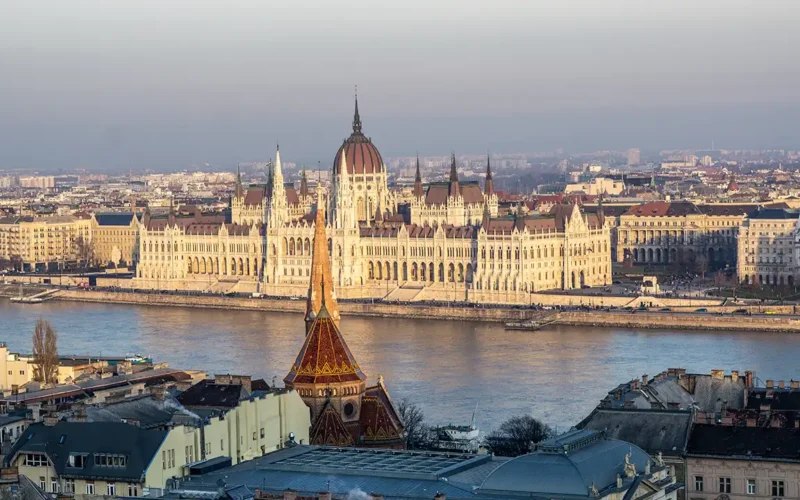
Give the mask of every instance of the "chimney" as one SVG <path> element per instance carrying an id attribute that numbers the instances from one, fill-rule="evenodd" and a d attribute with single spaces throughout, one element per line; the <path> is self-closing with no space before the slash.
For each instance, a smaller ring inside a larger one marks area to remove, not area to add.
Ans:
<path id="1" fill-rule="evenodd" d="M 751 388 L 754 387 L 754 375 L 755 375 L 753 371 L 747 370 L 749 371 L 745 371 L 745 383 L 747 388 Z"/>
<path id="2" fill-rule="evenodd" d="M 370 493 L 369 496 L 370 500 L 384 500 L 384 496 L 382 494 L 376 493 L 372 492 L 374 493 Z"/>
<path id="3" fill-rule="evenodd" d="M 790 389 L 797 390 L 795 389 L 800 389 L 800 381 L 790 380 Z"/>
<path id="4" fill-rule="evenodd" d="M 71 422 L 86 422 L 86 413 L 85 404 L 77 402 L 71 404 L 71 412 L 70 416 L 68 420 Z"/>
<path id="5" fill-rule="evenodd" d="M 632 379 L 629 385 L 631 391 L 637 390 L 639 387 L 639 381 L 635 379 Z"/>
<path id="6" fill-rule="evenodd" d="M 318 495 L 318 500 L 332 500 L 332 496 L 331 492 L 327 491 L 325 492 L 320 492 Z"/>
<path id="7" fill-rule="evenodd" d="M 437 492 L 434 497 L 434 500 L 446 500 L 446 496 L 444 493 L 438 492 Z"/>
<path id="8" fill-rule="evenodd" d="M 773 389 L 774 387 L 774 380 L 769 379 L 767 380 L 766 381 L 766 388 L 769 389 Z"/>
<path id="9" fill-rule="evenodd" d="M 647 374 L 643 374 L 641 377 L 641 382 L 642 386 L 643 386 L 647 385 L 648 381 L 648 377 L 649 378 Z"/>
<path id="10" fill-rule="evenodd" d="M 252 392 L 252 381 L 251 376 L 235 375 L 227 374 L 223 375 L 215 374 L 214 377 L 214 381 L 216 384 L 227 385 L 242 385 L 245 390 L 249 393 Z"/>
<path id="11" fill-rule="evenodd" d="M 779 389 L 783 389 L 785 388 L 785 384 L 784 380 L 779 380 L 778 383 L 778 387 Z"/>
<path id="12" fill-rule="evenodd" d="M 737 370 L 732 370 L 731 373 L 731 378 L 733 382 L 737 382 L 739 378 L 739 371 Z"/>
<path id="13" fill-rule="evenodd" d="M 711 371 L 711 377 L 712 379 L 723 380 L 724 378 L 724 370 L 714 369 L 712 370 Z"/>
<path id="14" fill-rule="evenodd" d="M 163 385 L 155 385 L 150 387 L 150 393 L 155 400 L 162 401 L 165 399 L 166 387 Z"/>
<path id="15" fill-rule="evenodd" d="M 283 493 L 283 499 L 286 500 L 296 500 L 297 496 L 297 492 L 294 490 L 290 489 L 286 489 Z"/>
<path id="16" fill-rule="evenodd" d="M 746 421 L 746 426 L 749 427 L 756 427 L 756 422 L 757 422 L 755 418 L 747 418 Z"/>
<path id="17" fill-rule="evenodd" d="M 58 423 L 59 419 L 57 415 L 53 414 L 48 414 L 43 417 L 43 421 L 44 425 L 50 427 L 54 426 Z"/>

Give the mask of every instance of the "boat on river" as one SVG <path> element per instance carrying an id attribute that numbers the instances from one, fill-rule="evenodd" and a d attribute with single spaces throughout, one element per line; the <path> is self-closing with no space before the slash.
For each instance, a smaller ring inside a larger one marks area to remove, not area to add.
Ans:
<path id="1" fill-rule="evenodd" d="M 480 431 L 475 424 L 475 414 L 477 410 L 477 406 L 473 413 L 470 425 L 455 425 L 451 424 L 435 427 L 431 429 L 434 448 L 439 451 L 446 451 L 468 453 L 477 453 L 481 447 Z"/>

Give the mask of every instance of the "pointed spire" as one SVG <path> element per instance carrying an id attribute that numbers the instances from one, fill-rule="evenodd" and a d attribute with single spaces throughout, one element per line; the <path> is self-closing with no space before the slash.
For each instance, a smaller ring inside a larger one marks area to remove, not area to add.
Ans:
<path id="1" fill-rule="evenodd" d="M 353 123 L 353 132 L 356 134 L 361 134 L 362 125 L 359 113 L 357 95 L 357 85 L 355 91 L 355 109 Z"/>
<path id="2" fill-rule="evenodd" d="M 419 158 L 419 155 L 417 151 L 416 162 L 416 170 L 414 186 L 413 193 L 414 197 L 419 198 L 423 197 L 424 193 L 423 194 L 423 189 L 421 177 Z"/>
<path id="3" fill-rule="evenodd" d="M 449 180 L 449 197 L 455 198 L 459 196 L 460 192 L 458 176 L 455 155 L 453 151 L 451 154 L 451 166 Z"/>
<path id="4" fill-rule="evenodd" d="M 174 201 L 174 197 L 170 197 L 170 201 L 168 219 L 168 225 L 172 227 L 175 223 L 175 214 Z"/>
<path id="5" fill-rule="evenodd" d="M 346 159 L 346 150 L 344 146 L 340 150 L 340 160 L 339 171 L 341 180 L 346 180 L 349 174 Z"/>
<path id="6" fill-rule="evenodd" d="M 598 223 L 601 230 L 604 226 L 605 220 L 605 216 L 602 196 L 601 196 L 598 201 L 598 206 L 597 215 Z"/>
<path id="7" fill-rule="evenodd" d="M 267 191 L 267 197 L 271 199 L 274 182 L 273 184 L 273 162 L 270 160 L 268 163 L 268 168 Z"/>
<path id="8" fill-rule="evenodd" d="M 307 176 L 305 168 L 302 170 L 301 179 L 300 192 L 300 196 L 306 198 L 309 196 Z"/>
<path id="9" fill-rule="evenodd" d="M 323 304 L 329 313 L 334 322 L 338 327 L 339 321 L 339 314 L 338 305 L 333 295 L 333 285 L 331 265 L 326 232 L 324 208 L 322 196 L 322 187 L 318 184 L 317 191 L 317 201 L 311 270 L 310 284 L 308 293 L 306 319 L 307 334 L 313 321 L 319 314 Z"/>
<path id="10" fill-rule="evenodd" d="M 282 167 L 279 146 L 276 147 L 276 155 L 272 175 L 272 196 L 273 204 L 277 204 L 282 207 L 282 206 L 286 205 L 286 198 L 284 186 L 284 178 L 282 172 Z"/>
<path id="11" fill-rule="evenodd" d="M 274 175 L 279 176 L 282 178 L 282 171 L 280 155 L 279 145 L 277 145 L 276 150 L 276 156 L 274 170 Z"/>
<path id="12" fill-rule="evenodd" d="M 487 165 L 485 185 L 484 193 L 486 196 L 490 196 L 494 194 L 493 181 L 490 162 L 490 156 L 487 152 Z"/>
<path id="13" fill-rule="evenodd" d="M 380 203 L 380 201 L 378 201 L 376 208 L 375 218 L 375 222 L 376 224 L 380 224 L 383 220 L 383 215 Z"/>
<path id="14" fill-rule="evenodd" d="M 236 180 L 235 195 L 237 198 L 241 198 L 243 194 L 243 190 L 241 180 L 240 164 L 237 164 L 237 173 Z"/>
<path id="15" fill-rule="evenodd" d="M 484 204 L 483 218 L 482 219 L 481 226 L 488 232 L 491 220 L 491 214 L 489 209 L 488 204 Z"/>

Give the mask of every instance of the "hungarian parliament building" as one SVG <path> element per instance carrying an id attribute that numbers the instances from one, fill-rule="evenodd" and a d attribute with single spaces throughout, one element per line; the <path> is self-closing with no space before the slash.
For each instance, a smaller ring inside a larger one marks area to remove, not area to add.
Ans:
<path id="1" fill-rule="evenodd" d="M 521 206 L 500 217 L 488 157 L 485 183 L 459 181 L 455 157 L 451 158 L 449 180 L 422 185 L 418 161 L 412 201 L 401 204 L 388 186 L 386 168 L 377 147 L 364 134 L 356 100 L 352 132 L 335 153 L 330 188 L 325 194 L 319 186 L 311 193 L 304 176 L 299 188 L 284 181 L 279 150 L 267 185 L 245 188 L 238 179 L 229 214 L 178 213 L 172 209 L 167 216 L 144 215 L 139 223 L 139 259 L 135 287 L 174 290 L 201 290 L 218 293 L 229 291 L 285 296 L 302 296 L 307 292 L 314 244 L 316 206 L 322 206 L 327 217 L 325 223 L 336 294 L 339 298 L 385 298 L 389 300 L 437 300 L 483 302 L 528 303 L 530 293 L 548 290 L 563 290 L 611 284 L 611 247 L 609 228 L 601 207 L 594 213 L 583 213 L 578 205 L 558 204 L 547 214 L 525 214 Z"/>

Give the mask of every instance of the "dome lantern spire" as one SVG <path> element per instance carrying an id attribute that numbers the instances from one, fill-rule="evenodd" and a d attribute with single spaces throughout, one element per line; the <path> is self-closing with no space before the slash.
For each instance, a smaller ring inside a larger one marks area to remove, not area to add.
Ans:
<path id="1" fill-rule="evenodd" d="M 356 84 L 355 93 L 355 107 L 353 123 L 353 132 L 356 134 L 361 134 L 362 124 L 360 117 L 358 106 L 357 91 L 357 86 Z"/>

